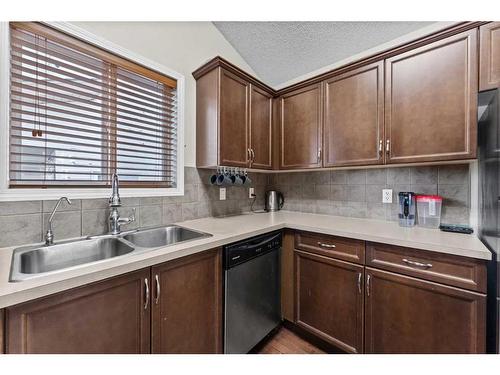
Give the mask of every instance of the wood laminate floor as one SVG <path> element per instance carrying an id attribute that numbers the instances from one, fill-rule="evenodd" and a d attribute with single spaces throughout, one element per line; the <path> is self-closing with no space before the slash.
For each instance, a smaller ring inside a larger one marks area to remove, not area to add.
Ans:
<path id="1" fill-rule="evenodd" d="M 282 327 L 277 333 L 266 342 L 258 352 L 258 354 L 327 354 L 322 350 L 320 349 L 296 335 L 296 334 L 287 329 Z"/>

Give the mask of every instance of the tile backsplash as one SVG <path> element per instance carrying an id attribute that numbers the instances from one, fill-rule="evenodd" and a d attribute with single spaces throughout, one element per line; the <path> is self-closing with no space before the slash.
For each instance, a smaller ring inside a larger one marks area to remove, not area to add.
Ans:
<path id="1" fill-rule="evenodd" d="M 284 192 L 285 200 L 284 210 L 387 220 L 396 220 L 398 211 L 397 196 L 398 191 L 411 191 L 421 194 L 438 194 L 444 197 L 442 217 L 442 222 L 468 224 L 470 208 L 470 174 L 468 165 L 449 165 L 445 166 L 390 168 L 261 174 L 251 172 L 252 184 L 257 195 L 254 209 L 263 209 L 265 190 L 274 189 Z M 185 167 L 185 195 L 177 197 L 122 198 L 122 206 L 119 210 L 122 216 L 130 216 L 135 207 L 137 221 L 122 228 L 126 229 L 158 225 L 211 216 L 226 216 L 250 211 L 251 200 L 248 196 L 248 189 L 239 187 L 226 187 L 226 201 L 219 201 L 219 188 L 209 184 L 209 177 L 214 171 Z M 20 202 L 0 202 L 0 247 L 39 242 L 43 240 L 48 217 L 56 201 L 33 200 Z M 62 204 L 54 218 L 53 227 L 56 241 L 65 238 L 102 234 L 108 231 L 108 204 L 106 198 L 96 199 L 72 200 L 72 205 Z M 393 188 L 393 204 L 381 203 L 383 188 Z"/>
<path id="2" fill-rule="evenodd" d="M 412 191 L 418 194 L 440 194 L 443 198 L 442 223 L 469 224 L 470 206 L 470 179 L 469 164 L 421 167 L 408 167 L 327 171 L 283 173 L 269 175 L 269 182 L 268 189 L 275 189 L 283 192 L 285 199 L 284 209 L 294 211 L 306 212 L 364 218 L 369 218 L 392 221 L 397 220 L 398 208 L 398 191 Z M 382 191 L 385 187 L 393 190 L 393 204 L 382 204 Z"/>
<path id="3" fill-rule="evenodd" d="M 131 216 L 134 208 L 136 209 L 136 222 L 123 226 L 123 230 L 152 226 L 211 216 L 223 216 L 237 214 L 250 211 L 250 204 L 252 200 L 248 198 L 248 189 L 239 187 L 226 187 L 226 201 L 219 201 L 219 188 L 209 184 L 209 177 L 214 171 L 185 167 L 185 195 L 176 197 L 122 198 L 122 206 L 119 210 L 121 217 Z M 16 202 L 0 202 L 0 247 L 41 242 L 46 229 L 48 217 L 56 201 L 35 200 Z M 99 199 L 72 199 L 72 205 L 62 203 L 54 217 L 53 226 L 56 241 L 61 239 L 81 236 L 102 234 L 108 232 L 108 198 Z M 269 176 L 264 174 L 252 173 L 252 184 L 258 197 L 263 197 Z M 255 202 L 255 209 L 263 209 L 263 198 Z"/>

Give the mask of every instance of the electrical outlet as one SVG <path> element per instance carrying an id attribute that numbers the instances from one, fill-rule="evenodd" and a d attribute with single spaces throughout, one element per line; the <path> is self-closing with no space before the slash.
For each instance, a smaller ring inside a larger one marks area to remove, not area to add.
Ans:
<path id="1" fill-rule="evenodd" d="M 220 188 L 219 191 L 219 199 L 222 200 L 226 200 L 226 188 Z"/>
<path id="2" fill-rule="evenodd" d="M 249 198 L 254 198 L 255 191 L 253 187 L 250 187 L 249 190 Z"/>
<path id="3" fill-rule="evenodd" d="M 392 189 L 383 189 L 382 192 L 382 203 L 392 203 L 392 195 L 393 197 Z"/>

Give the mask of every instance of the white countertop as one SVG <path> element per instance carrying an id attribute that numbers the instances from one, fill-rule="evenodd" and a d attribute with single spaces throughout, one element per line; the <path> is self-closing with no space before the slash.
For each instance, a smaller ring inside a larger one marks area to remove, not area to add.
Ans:
<path id="1" fill-rule="evenodd" d="M 400 228 L 397 223 L 368 219 L 361 219 L 283 211 L 274 213 L 248 214 L 222 218 L 206 218 L 176 223 L 185 227 L 209 233 L 214 236 L 162 248 L 134 253 L 57 272 L 50 275 L 42 276 L 19 282 L 8 282 L 12 252 L 18 246 L 0 249 L 0 308 L 9 306 L 107 278 L 220 246 L 270 231 L 285 228 L 309 231 L 414 248 L 487 260 L 491 260 L 491 253 L 475 235 L 469 235 L 448 233 L 437 230 L 416 227 L 412 228 Z"/>

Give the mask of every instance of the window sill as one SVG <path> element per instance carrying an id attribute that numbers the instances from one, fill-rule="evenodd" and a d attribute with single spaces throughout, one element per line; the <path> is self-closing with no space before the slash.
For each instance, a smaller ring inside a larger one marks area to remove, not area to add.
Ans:
<path id="1" fill-rule="evenodd" d="M 56 199 L 62 196 L 66 196 L 71 199 L 84 199 L 107 198 L 111 195 L 111 188 L 89 189 L 80 189 L 74 188 L 59 189 L 55 188 L 53 189 L 7 189 L 0 191 L 0 202 L 5 201 L 17 201 L 40 200 L 45 200 Z M 180 196 L 184 195 L 184 191 L 183 186 L 176 188 L 140 188 L 120 188 L 120 197 L 144 197 L 167 196 Z"/>

